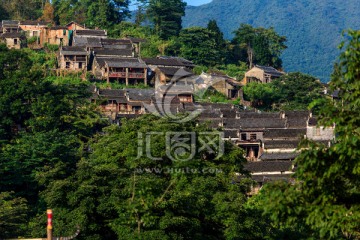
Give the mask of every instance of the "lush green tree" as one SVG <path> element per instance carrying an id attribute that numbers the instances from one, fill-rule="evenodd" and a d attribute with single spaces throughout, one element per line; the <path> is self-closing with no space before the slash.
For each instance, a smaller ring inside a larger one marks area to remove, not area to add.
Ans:
<path id="1" fill-rule="evenodd" d="M 149 18 L 154 25 L 154 29 L 156 34 L 161 38 L 166 40 L 173 36 L 178 36 L 181 29 L 182 18 L 185 14 L 185 10 L 186 4 L 183 0 L 149 0 L 148 2 L 147 13 Z"/>
<path id="2" fill-rule="evenodd" d="M 219 51 L 219 55 L 220 59 L 218 61 L 222 63 L 225 63 L 227 59 L 229 53 L 228 52 L 228 45 L 226 41 L 225 42 L 223 34 L 222 32 L 217 24 L 216 20 L 210 20 L 208 23 L 207 28 L 210 32 L 211 31 L 215 33 L 214 39 L 215 38 L 216 45 L 216 49 Z"/>
<path id="3" fill-rule="evenodd" d="M 319 80 L 311 76 L 297 72 L 286 74 L 279 78 L 274 80 L 269 84 L 253 83 L 247 84 L 243 89 L 245 99 L 251 101 L 253 106 L 265 110 L 307 110 L 313 101 L 321 99 L 325 97 L 322 92 L 323 91 L 323 87 Z"/>
<path id="4" fill-rule="evenodd" d="M 340 56 L 340 60 L 336 67 L 330 83 L 333 90 L 340 90 L 340 101 L 322 100 L 317 103 L 321 105 L 320 124 L 328 127 L 336 125 L 335 132 L 336 138 L 334 143 L 329 147 L 322 144 L 310 143 L 303 143 L 306 148 L 296 160 L 297 169 L 295 174 L 296 182 L 292 184 L 280 183 L 273 185 L 268 185 L 264 192 L 267 196 L 264 205 L 266 212 L 270 214 L 273 220 L 279 224 L 286 225 L 295 225 L 301 223 L 311 229 L 323 239 L 360 239 L 360 161 L 360 127 L 359 106 L 360 80 L 359 68 L 360 64 L 360 31 L 349 30 L 346 43 L 342 45 L 343 51 Z"/>
<path id="5" fill-rule="evenodd" d="M 239 28 L 234 32 L 235 36 L 232 41 L 232 44 L 234 44 L 234 59 L 242 61 L 247 62 L 251 68 L 255 64 L 266 65 L 266 66 L 270 65 L 276 68 L 281 68 L 282 63 L 280 57 L 282 52 L 286 47 L 285 43 L 287 37 L 278 35 L 272 27 L 267 29 L 261 27 L 255 28 L 250 25 L 246 24 L 241 24 Z"/>
<path id="6" fill-rule="evenodd" d="M 243 87 L 244 96 L 245 100 L 247 100 L 251 102 L 253 107 L 266 110 L 271 110 L 273 105 L 279 98 L 278 94 L 274 88 L 273 85 L 269 84 L 263 84 L 254 82 L 248 84 Z"/>
<path id="7" fill-rule="evenodd" d="M 282 76 L 278 79 L 275 79 L 271 84 L 275 91 L 278 95 L 276 104 L 282 109 L 294 109 L 303 110 L 307 109 L 312 101 L 320 99 L 324 97 L 323 92 L 324 88 L 319 80 L 309 75 L 297 72 L 293 73 L 289 73 Z"/>
<path id="8" fill-rule="evenodd" d="M 104 135 L 98 135 L 91 146 L 92 151 L 89 158 L 84 158 L 79 162 L 76 174 L 64 180 L 52 181 L 42 195 L 48 206 L 52 207 L 55 212 L 59 212 L 58 219 L 60 224 L 55 227 L 55 231 L 71 233 L 76 225 L 80 225 L 84 238 L 89 239 L 111 238 L 126 239 L 233 239 L 240 236 L 248 226 L 243 226 L 242 222 L 246 217 L 243 205 L 246 201 L 246 195 L 249 185 L 244 183 L 238 184 L 234 183 L 235 172 L 243 172 L 241 164 L 245 161 L 241 156 L 241 150 L 229 143 L 225 143 L 225 154 L 219 158 L 215 158 L 217 153 L 196 148 L 197 152 L 192 160 L 184 161 L 172 161 L 169 154 L 165 139 L 165 132 L 190 132 L 196 134 L 205 131 L 212 131 L 203 126 L 196 126 L 196 122 L 192 121 L 180 124 L 150 115 L 146 115 L 135 120 L 124 121 L 121 127 L 113 126 L 107 128 Z M 139 154 L 139 141 L 148 141 L 151 140 L 151 148 L 148 153 L 160 159 L 150 159 L 143 147 L 143 155 Z M 164 134 L 145 137 L 150 133 L 159 132 Z M 169 153 L 174 154 L 180 153 L 171 149 Z M 143 134 L 143 138 L 138 139 L 139 132 Z M 188 156 L 181 153 L 181 157 Z M 196 144 L 201 144 L 197 139 Z"/>
<path id="9" fill-rule="evenodd" d="M 210 66 L 214 66 L 221 63 L 221 54 L 217 46 L 216 39 L 216 33 L 205 28 L 199 27 L 193 27 L 187 28 L 181 31 L 179 36 L 178 41 L 181 45 L 180 54 L 183 57 L 192 61 L 197 64 L 201 65 Z"/>
<path id="10" fill-rule="evenodd" d="M 7 18 L 2 18 L 2 20 L 35 20 L 39 18 L 42 14 L 42 12 L 45 2 L 44 0 L 0 0 L 0 4 L 7 14 L 4 15 L 4 17 L 7 16 Z"/>
<path id="11" fill-rule="evenodd" d="M 25 223 L 27 219 L 26 216 L 28 208 L 27 209 L 26 200 L 23 198 L 14 197 L 14 193 L 8 192 L 0 192 L 0 238 L 7 238 L 15 236 L 21 233 L 21 224 Z"/>
<path id="12" fill-rule="evenodd" d="M 119 23 L 126 18 L 129 14 L 129 0 L 54 0 L 52 3 L 54 7 L 55 13 L 55 19 L 57 23 L 63 25 L 68 23 L 71 21 L 76 21 L 89 27 L 96 27 L 108 29 Z"/>

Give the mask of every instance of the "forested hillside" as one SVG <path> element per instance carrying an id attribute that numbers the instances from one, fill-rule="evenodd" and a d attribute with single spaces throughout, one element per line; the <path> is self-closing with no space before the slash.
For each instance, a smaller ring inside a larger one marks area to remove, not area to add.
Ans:
<path id="1" fill-rule="evenodd" d="M 344 1 L 336 0 L 317 1 L 303 0 L 292 1 L 280 0 L 273 0 L 269 1 L 255 0 L 251 1 L 243 0 L 214 0 L 210 3 L 197 7 L 188 7 L 186 11 L 186 15 L 183 20 L 183 27 L 196 26 L 205 26 L 210 19 L 215 19 L 223 32 L 226 38 L 231 39 L 233 36 L 232 32 L 238 28 L 241 23 L 247 23 L 257 27 L 269 27 L 273 26 L 278 33 L 287 37 L 287 44 L 288 48 L 284 51 L 282 58 L 285 71 L 298 71 L 310 74 L 319 78 L 323 81 L 328 81 L 331 73 L 333 64 L 339 53 L 337 47 L 341 40 L 341 34 L 342 30 L 350 28 L 356 29 L 360 28 L 360 15 L 359 0 L 353 0 Z"/>

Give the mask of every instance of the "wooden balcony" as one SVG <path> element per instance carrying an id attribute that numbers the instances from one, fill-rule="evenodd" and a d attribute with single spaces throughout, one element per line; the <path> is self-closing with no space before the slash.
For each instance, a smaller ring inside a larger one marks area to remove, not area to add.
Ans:
<path id="1" fill-rule="evenodd" d="M 114 78 L 126 78 L 126 72 L 110 72 L 109 75 L 109 77 Z M 128 78 L 131 79 L 131 78 L 134 79 L 143 79 L 145 78 L 145 74 L 143 73 L 128 73 Z"/>

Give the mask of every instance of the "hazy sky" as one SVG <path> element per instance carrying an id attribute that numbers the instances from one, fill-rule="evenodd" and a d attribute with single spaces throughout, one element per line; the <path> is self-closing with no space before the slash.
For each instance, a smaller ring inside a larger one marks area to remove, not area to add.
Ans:
<path id="1" fill-rule="evenodd" d="M 204 4 L 211 2 L 211 0 L 186 0 L 187 4 L 189 5 L 196 6 Z"/>

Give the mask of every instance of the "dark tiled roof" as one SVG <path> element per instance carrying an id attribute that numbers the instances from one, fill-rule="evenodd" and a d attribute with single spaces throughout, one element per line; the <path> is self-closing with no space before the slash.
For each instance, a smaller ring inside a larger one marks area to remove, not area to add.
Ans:
<path id="1" fill-rule="evenodd" d="M 232 129 L 226 129 L 222 132 L 224 132 L 224 138 L 236 138 L 240 137 L 238 135 L 238 130 Z"/>
<path id="2" fill-rule="evenodd" d="M 184 77 L 193 75 L 193 72 L 192 74 L 191 70 L 184 68 L 165 67 L 164 67 L 158 67 L 159 70 L 166 75 L 172 77 L 174 76 L 179 77 Z"/>
<path id="3" fill-rule="evenodd" d="M 63 46 L 60 52 L 61 52 L 62 55 L 87 55 L 87 50 L 86 52 L 85 48 L 77 46 Z"/>
<path id="4" fill-rule="evenodd" d="M 195 67 L 196 65 L 191 61 L 184 58 L 179 57 L 167 56 L 161 56 L 157 58 L 162 59 L 173 59 L 178 61 L 185 65 L 185 66 L 190 67 Z"/>
<path id="5" fill-rule="evenodd" d="M 99 91 L 99 95 L 104 96 L 112 97 L 117 96 L 117 97 L 120 96 L 125 96 L 126 91 L 125 90 L 111 89 L 100 89 Z"/>
<path id="6" fill-rule="evenodd" d="M 207 109 L 214 109 L 229 110 L 234 108 L 234 105 L 225 103 L 200 103 L 198 104 Z"/>
<path id="7" fill-rule="evenodd" d="M 298 144 L 299 144 L 300 140 L 272 140 L 270 141 L 264 141 L 264 145 L 265 149 L 292 149 L 297 148 Z"/>
<path id="8" fill-rule="evenodd" d="M 47 25 L 51 23 L 49 22 L 43 21 L 39 21 L 25 20 L 26 21 L 22 21 L 21 20 L 20 25 L 36 25 L 34 26 L 38 25 L 43 26 L 47 26 Z"/>
<path id="9" fill-rule="evenodd" d="M 174 94 L 189 93 L 193 94 L 193 90 L 192 86 L 188 85 L 178 85 L 168 84 L 170 85 L 165 85 L 159 86 L 156 90 L 156 92 L 164 94 Z"/>
<path id="10" fill-rule="evenodd" d="M 255 65 L 255 67 L 262 69 L 265 73 L 269 74 L 276 77 L 279 77 L 285 74 L 281 72 L 272 67 L 268 66 Z"/>
<path id="11" fill-rule="evenodd" d="M 221 109 L 221 111 L 223 118 L 236 118 L 237 113 L 236 110 L 232 109 Z"/>
<path id="12" fill-rule="evenodd" d="M 82 36 L 105 36 L 107 35 L 105 30 L 92 30 L 88 29 L 90 30 L 77 30 L 75 31 L 75 35 Z"/>
<path id="13" fill-rule="evenodd" d="M 132 55 L 132 50 L 124 49 L 98 49 L 100 50 L 95 50 L 94 52 L 96 56 L 127 56 L 131 57 Z"/>
<path id="14" fill-rule="evenodd" d="M 2 23 L 3 27 L 18 27 L 18 26 L 20 22 L 16 20 L 2 20 Z"/>
<path id="15" fill-rule="evenodd" d="M 239 114 L 240 118 L 273 118 L 280 119 L 280 113 L 267 113 L 259 112 L 261 113 L 246 111 L 240 111 Z"/>
<path id="16" fill-rule="evenodd" d="M 184 67 L 187 65 L 183 63 L 176 59 L 168 59 L 150 58 L 143 58 L 143 60 L 146 64 L 150 65 L 163 66 L 173 66 Z"/>
<path id="17" fill-rule="evenodd" d="M 49 30 L 67 30 L 67 27 L 63 26 L 54 26 L 49 28 L 51 29 Z"/>
<path id="18" fill-rule="evenodd" d="M 306 128 L 302 128 L 298 129 L 270 129 L 265 131 L 264 134 L 264 138 L 271 139 L 279 139 L 279 138 L 283 139 L 294 138 L 298 138 L 303 137 L 306 133 Z"/>
<path id="19" fill-rule="evenodd" d="M 100 89 L 99 92 L 99 96 L 100 96 L 109 100 L 114 100 L 118 103 L 127 103 L 127 98 L 126 100 L 125 92 L 124 90 L 110 89 Z"/>
<path id="20" fill-rule="evenodd" d="M 109 45 L 128 45 L 132 46 L 132 44 L 130 40 L 126 39 L 103 39 L 101 40 L 102 44 Z"/>
<path id="21" fill-rule="evenodd" d="M 2 39 L 3 38 L 25 38 L 25 37 L 22 33 L 16 32 L 12 32 L 10 33 L 4 33 L 0 35 Z"/>
<path id="22" fill-rule="evenodd" d="M 105 59 L 106 64 L 110 67 L 113 67 L 118 68 L 116 67 L 122 68 L 120 67 L 129 68 L 147 68 L 147 66 L 143 63 L 138 60 L 140 59 L 134 58 L 108 58 L 110 59 Z"/>
<path id="23" fill-rule="evenodd" d="M 239 119 L 235 119 L 227 118 L 229 119 L 224 119 L 224 127 L 229 128 L 241 128 L 243 129 L 250 128 L 254 129 L 259 128 L 284 128 L 285 126 L 285 120 L 281 119 L 265 118 L 255 118 Z"/>
<path id="24" fill-rule="evenodd" d="M 289 118 L 299 118 L 297 117 L 308 118 L 310 116 L 310 112 L 308 111 L 285 111 L 285 116 Z"/>
<path id="25" fill-rule="evenodd" d="M 257 161 L 255 162 L 247 162 L 244 166 L 245 169 L 253 173 L 262 172 L 279 172 L 290 171 L 292 168 L 293 163 L 290 161 Z"/>
<path id="26" fill-rule="evenodd" d="M 87 37 L 87 42 L 86 46 L 89 47 L 102 47 L 101 40 L 102 39 L 97 38 L 93 38 L 89 37 L 88 39 Z"/>
<path id="27" fill-rule="evenodd" d="M 105 62 L 108 61 L 117 62 L 121 63 L 122 62 L 131 62 L 136 63 L 140 61 L 136 58 L 114 58 L 102 57 L 98 57 L 96 56 L 94 60 L 100 67 L 104 67 L 105 66 Z"/>
<path id="28" fill-rule="evenodd" d="M 307 118 L 303 118 L 299 117 L 300 118 L 291 118 L 287 119 L 287 127 L 290 128 L 305 128 L 307 125 Z"/>
<path id="29" fill-rule="evenodd" d="M 287 153 L 289 152 L 279 152 L 275 153 L 264 153 L 258 158 L 261 160 L 265 161 L 282 160 L 294 160 L 298 155 L 298 153 L 293 152 Z"/>
<path id="30" fill-rule="evenodd" d="M 292 174 L 272 174 L 268 175 L 264 174 L 265 175 L 253 175 L 251 178 L 255 181 L 259 183 L 264 183 L 274 181 L 280 181 L 278 180 L 286 181 L 290 181 L 291 177 L 292 179 Z"/>
<path id="31" fill-rule="evenodd" d="M 125 89 L 126 92 L 130 101 L 145 101 L 150 102 L 152 98 L 152 97 L 155 93 L 154 89 Z"/>

